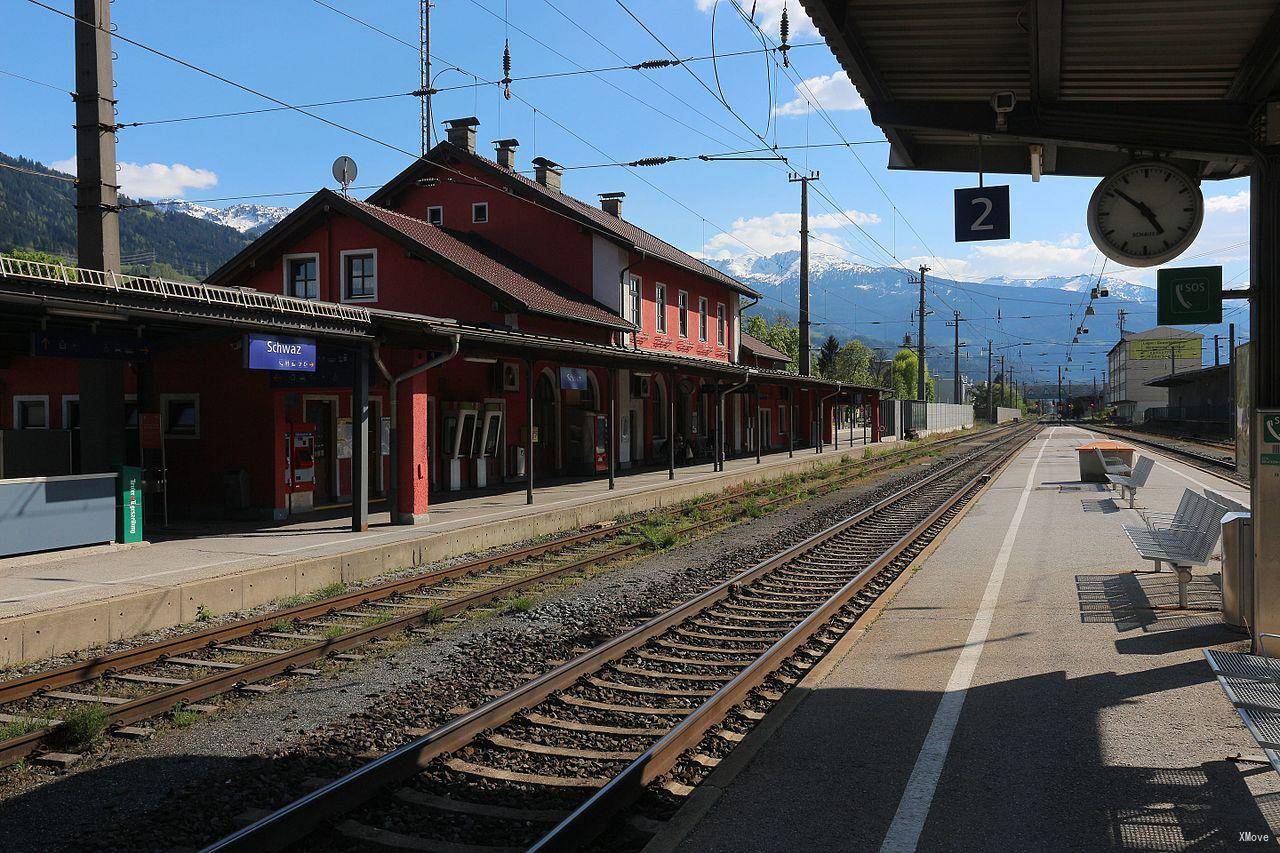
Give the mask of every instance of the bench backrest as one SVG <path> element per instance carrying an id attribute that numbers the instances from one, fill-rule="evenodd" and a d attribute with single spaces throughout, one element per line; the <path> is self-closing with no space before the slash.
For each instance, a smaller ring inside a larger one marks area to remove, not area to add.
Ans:
<path id="1" fill-rule="evenodd" d="M 1250 512 L 1248 507 L 1236 500 L 1216 491 L 1206 488 L 1203 492 L 1207 498 L 1225 507 L 1230 511 L 1235 512 Z"/>
<path id="2" fill-rule="evenodd" d="M 1108 466 L 1121 462 L 1118 458 L 1113 462 L 1109 461 L 1100 448 L 1094 448 L 1094 453 L 1099 461 L 1103 466 L 1105 470 Z"/>
<path id="3" fill-rule="evenodd" d="M 1221 521 L 1230 509 L 1199 494 L 1193 493 L 1192 514 L 1196 521 L 1196 525 L 1187 532 L 1192 534 L 1188 542 L 1187 552 L 1199 563 L 1206 562 L 1221 534 Z"/>
<path id="4" fill-rule="evenodd" d="M 1131 484 L 1134 488 L 1145 486 L 1145 485 L 1154 466 L 1154 462 L 1151 458 L 1143 456 L 1139 458 L 1134 467 L 1131 477 Z"/>

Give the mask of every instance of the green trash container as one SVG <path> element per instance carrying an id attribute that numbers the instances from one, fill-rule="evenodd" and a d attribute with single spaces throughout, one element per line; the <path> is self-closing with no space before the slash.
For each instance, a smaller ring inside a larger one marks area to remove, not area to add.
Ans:
<path id="1" fill-rule="evenodd" d="M 143 495 L 142 468 L 132 466 L 121 466 L 118 481 L 118 508 L 117 541 L 123 543 L 135 543 L 143 540 Z"/>

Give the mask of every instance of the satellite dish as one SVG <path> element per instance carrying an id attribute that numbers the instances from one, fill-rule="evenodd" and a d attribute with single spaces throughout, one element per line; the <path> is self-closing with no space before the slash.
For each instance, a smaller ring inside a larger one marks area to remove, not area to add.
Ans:
<path id="1" fill-rule="evenodd" d="M 332 167 L 332 173 L 335 179 L 341 184 L 344 195 L 355 179 L 358 173 L 357 167 L 355 161 L 349 156 L 343 155 L 334 160 Z"/>

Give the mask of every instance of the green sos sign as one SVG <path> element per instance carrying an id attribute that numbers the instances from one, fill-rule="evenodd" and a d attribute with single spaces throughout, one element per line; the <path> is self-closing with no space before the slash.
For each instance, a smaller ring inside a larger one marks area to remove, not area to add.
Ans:
<path id="1" fill-rule="evenodd" d="M 1222 319 L 1222 266 L 1205 266 L 1199 267 L 1160 269 L 1157 274 L 1157 325 L 1186 325 L 1212 323 L 1220 323 Z"/>

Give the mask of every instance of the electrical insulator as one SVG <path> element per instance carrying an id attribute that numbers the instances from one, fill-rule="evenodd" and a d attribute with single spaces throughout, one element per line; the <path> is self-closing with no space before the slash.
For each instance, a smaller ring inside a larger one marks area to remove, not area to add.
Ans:
<path id="1" fill-rule="evenodd" d="M 509 48 L 509 41 L 504 41 L 503 62 L 503 67 L 504 77 L 501 82 L 503 86 L 504 98 L 510 100 L 512 96 L 510 91 L 511 75 L 511 60 Z"/>
<path id="2" fill-rule="evenodd" d="M 778 49 L 781 53 L 784 67 L 789 67 L 789 61 L 788 52 L 790 48 L 788 43 L 789 33 L 789 23 L 788 10 L 785 2 L 780 22 L 780 39 L 781 43 Z"/>

